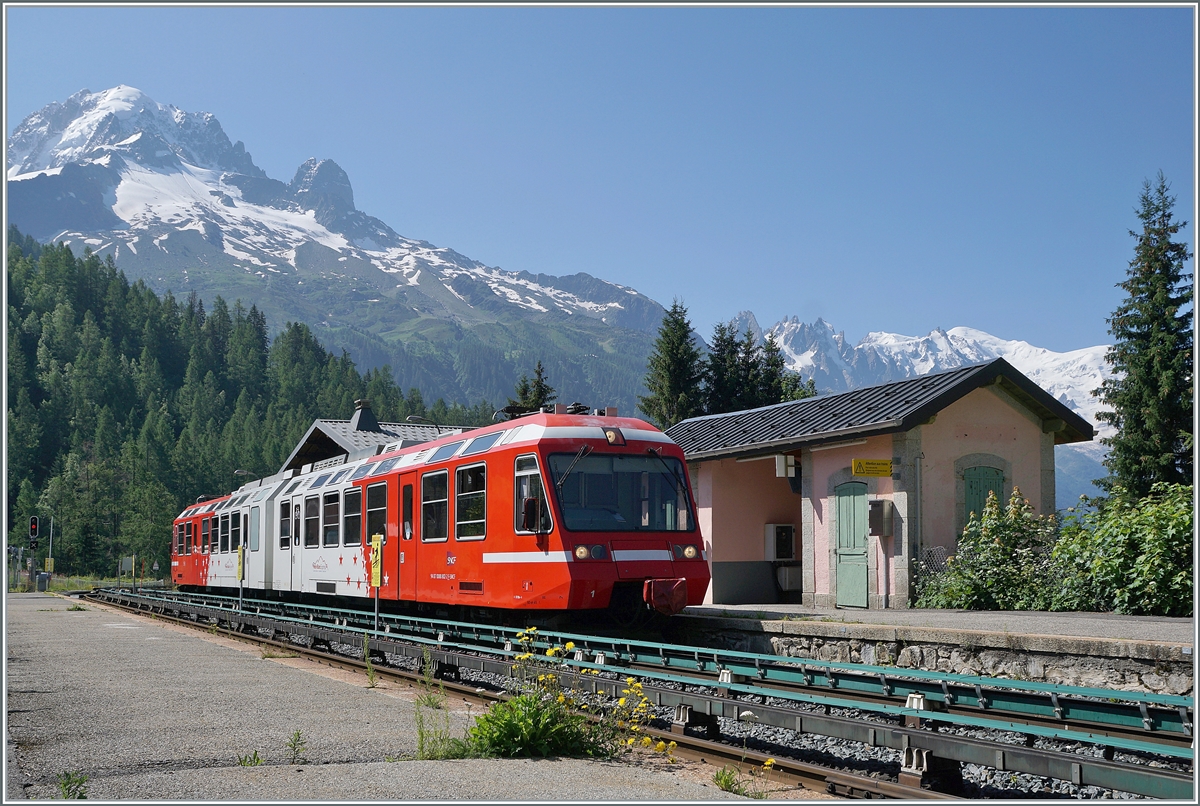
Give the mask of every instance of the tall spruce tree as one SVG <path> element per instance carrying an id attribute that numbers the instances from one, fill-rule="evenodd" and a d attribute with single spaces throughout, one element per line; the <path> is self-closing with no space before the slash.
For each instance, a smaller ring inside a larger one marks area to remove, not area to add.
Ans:
<path id="1" fill-rule="evenodd" d="M 1117 428 L 1115 435 L 1102 441 L 1110 448 L 1105 464 L 1111 475 L 1095 482 L 1107 490 L 1118 484 L 1139 497 L 1147 495 L 1155 482 L 1188 483 L 1192 480 L 1193 367 L 1193 277 L 1185 272 L 1187 262 L 1192 256 L 1185 243 L 1172 240 L 1186 223 L 1172 219 L 1175 197 L 1168 194 L 1169 186 L 1160 170 L 1155 183 L 1144 181 L 1138 214 L 1144 229 L 1130 232 L 1137 242 L 1126 280 L 1119 285 L 1128 296 L 1108 320 L 1114 341 L 1106 356 L 1114 374 L 1092 393 L 1113 409 L 1097 416 Z"/>
<path id="2" fill-rule="evenodd" d="M 719 414 L 738 410 L 739 355 L 740 351 L 734 322 L 715 324 L 707 358 L 703 361 L 704 385 L 704 413 L 709 414 Z"/>
<path id="3" fill-rule="evenodd" d="M 683 420 L 701 413 L 703 405 L 701 383 L 703 373 L 700 352 L 696 345 L 686 308 L 677 298 L 662 320 L 653 352 L 648 361 L 645 385 L 650 394 L 646 396 L 639 396 L 639 409 L 664 430 Z"/>
<path id="4" fill-rule="evenodd" d="M 534 376 L 532 380 L 523 374 L 517 384 L 515 389 L 517 396 L 516 400 L 509 398 L 509 404 L 521 406 L 532 410 L 541 408 L 557 399 L 556 389 L 548 384 L 545 377 L 545 370 L 540 359 L 536 364 Z"/>

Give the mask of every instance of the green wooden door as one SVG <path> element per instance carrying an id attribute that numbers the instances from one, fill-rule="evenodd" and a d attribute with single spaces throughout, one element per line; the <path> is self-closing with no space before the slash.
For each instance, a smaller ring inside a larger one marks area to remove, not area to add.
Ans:
<path id="1" fill-rule="evenodd" d="M 990 492 L 994 491 L 1002 506 L 1004 505 L 1003 472 L 996 468 L 981 466 L 967 468 L 964 472 L 965 491 L 964 514 L 963 521 L 964 525 L 969 522 L 971 513 L 975 513 L 977 518 L 982 516 L 983 510 Z"/>
<path id="2" fill-rule="evenodd" d="M 868 574 L 867 551 L 868 518 L 867 509 L 867 485 L 860 482 L 849 482 L 835 487 L 837 544 L 836 555 L 836 604 L 840 606 L 868 607 Z"/>

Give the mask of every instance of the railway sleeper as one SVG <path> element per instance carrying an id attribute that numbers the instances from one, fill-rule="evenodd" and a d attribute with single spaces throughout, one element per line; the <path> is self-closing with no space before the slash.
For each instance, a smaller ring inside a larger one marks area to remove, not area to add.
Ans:
<path id="1" fill-rule="evenodd" d="M 910 746 L 903 748 L 899 782 L 903 786 L 914 788 L 927 788 L 946 793 L 957 793 L 963 789 L 962 767 L 960 762 L 933 755 L 928 749 Z"/>
<path id="2" fill-rule="evenodd" d="M 674 717 L 670 729 L 673 734 L 683 735 L 686 728 L 698 729 L 703 728 L 705 732 L 705 738 L 711 741 L 718 741 L 722 735 L 717 715 L 696 712 L 689 704 L 677 704 L 675 708 Z"/>
<path id="3" fill-rule="evenodd" d="M 456 664 L 441 660 L 437 660 L 435 665 L 434 678 L 455 682 L 461 682 L 460 667 Z"/>

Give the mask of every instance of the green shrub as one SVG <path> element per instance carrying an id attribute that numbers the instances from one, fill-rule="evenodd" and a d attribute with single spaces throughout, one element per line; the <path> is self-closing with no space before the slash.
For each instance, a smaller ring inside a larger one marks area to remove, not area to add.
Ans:
<path id="1" fill-rule="evenodd" d="M 991 494 L 980 518 L 972 517 L 946 570 L 928 577 L 918 592 L 917 607 L 1012 610 L 1105 611 L 1137 615 L 1188 616 L 1192 611 L 1193 581 L 1193 489 L 1187 485 L 1155 484 L 1149 496 L 1138 500 L 1122 487 L 1114 487 L 1109 498 L 1100 500 L 1096 509 L 1069 512 L 1058 528 L 1053 516 L 1038 517 L 1016 488 L 1003 513 L 995 496 Z"/>
<path id="2" fill-rule="evenodd" d="M 493 704 L 468 731 L 467 741 L 477 754 L 485 756 L 519 757 L 541 756 L 611 757 L 620 751 L 622 738 L 633 715 L 634 704 L 624 697 L 607 717 L 594 722 L 583 713 L 589 706 L 579 698 L 574 690 L 563 690 L 562 675 L 567 663 L 564 655 L 575 646 L 570 642 L 565 647 L 551 646 L 541 655 L 535 650 L 538 640 L 536 628 L 527 628 L 516 635 L 524 651 L 515 654 L 513 672 L 518 693 L 510 700 Z"/>
<path id="3" fill-rule="evenodd" d="M 1055 609 L 1100 609 L 1135 615 L 1187 616 L 1192 613 L 1193 581 L 1193 489 L 1187 485 L 1156 483 L 1147 497 L 1138 500 L 1122 487 L 1116 486 L 1099 509 L 1068 518 L 1054 552 L 1055 573 L 1064 580 L 1051 606 Z"/>
<path id="4" fill-rule="evenodd" d="M 973 513 L 958 542 L 957 553 L 951 557 L 946 570 L 931 577 L 922 588 L 917 603 L 918 607 L 963 609 L 1014 610 L 1045 609 L 1049 604 L 1048 587 L 1051 571 L 1050 553 L 1056 536 L 1056 523 L 1053 516 L 1038 516 L 1015 486 L 1003 512 L 994 493 L 989 494 L 983 513 L 977 518 Z"/>

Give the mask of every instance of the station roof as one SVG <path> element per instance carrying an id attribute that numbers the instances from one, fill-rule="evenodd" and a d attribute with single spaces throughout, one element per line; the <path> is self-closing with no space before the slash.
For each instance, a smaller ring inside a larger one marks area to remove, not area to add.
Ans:
<path id="1" fill-rule="evenodd" d="M 376 453 L 383 445 L 396 444 L 399 448 L 430 441 L 440 436 L 461 433 L 466 429 L 454 426 L 441 426 L 407 423 L 369 423 L 379 430 L 366 430 L 354 421 L 316 419 L 281 468 L 281 472 L 302 467 L 307 464 L 321 461 L 343 455 L 348 455 Z"/>
<path id="2" fill-rule="evenodd" d="M 666 432 L 683 450 L 688 461 L 775 454 L 860 437 L 904 432 L 929 421 L 933 416 L 973 390 L 995 384 L 1041 418 L 1044 433 L 1053 433 L 1055 444 L 1090 441 L 1095 433 L 1092 425 L 1001 358 L 986 363 L 855 390 L 742 411 L 692 418 L 678 423 Z"/>

